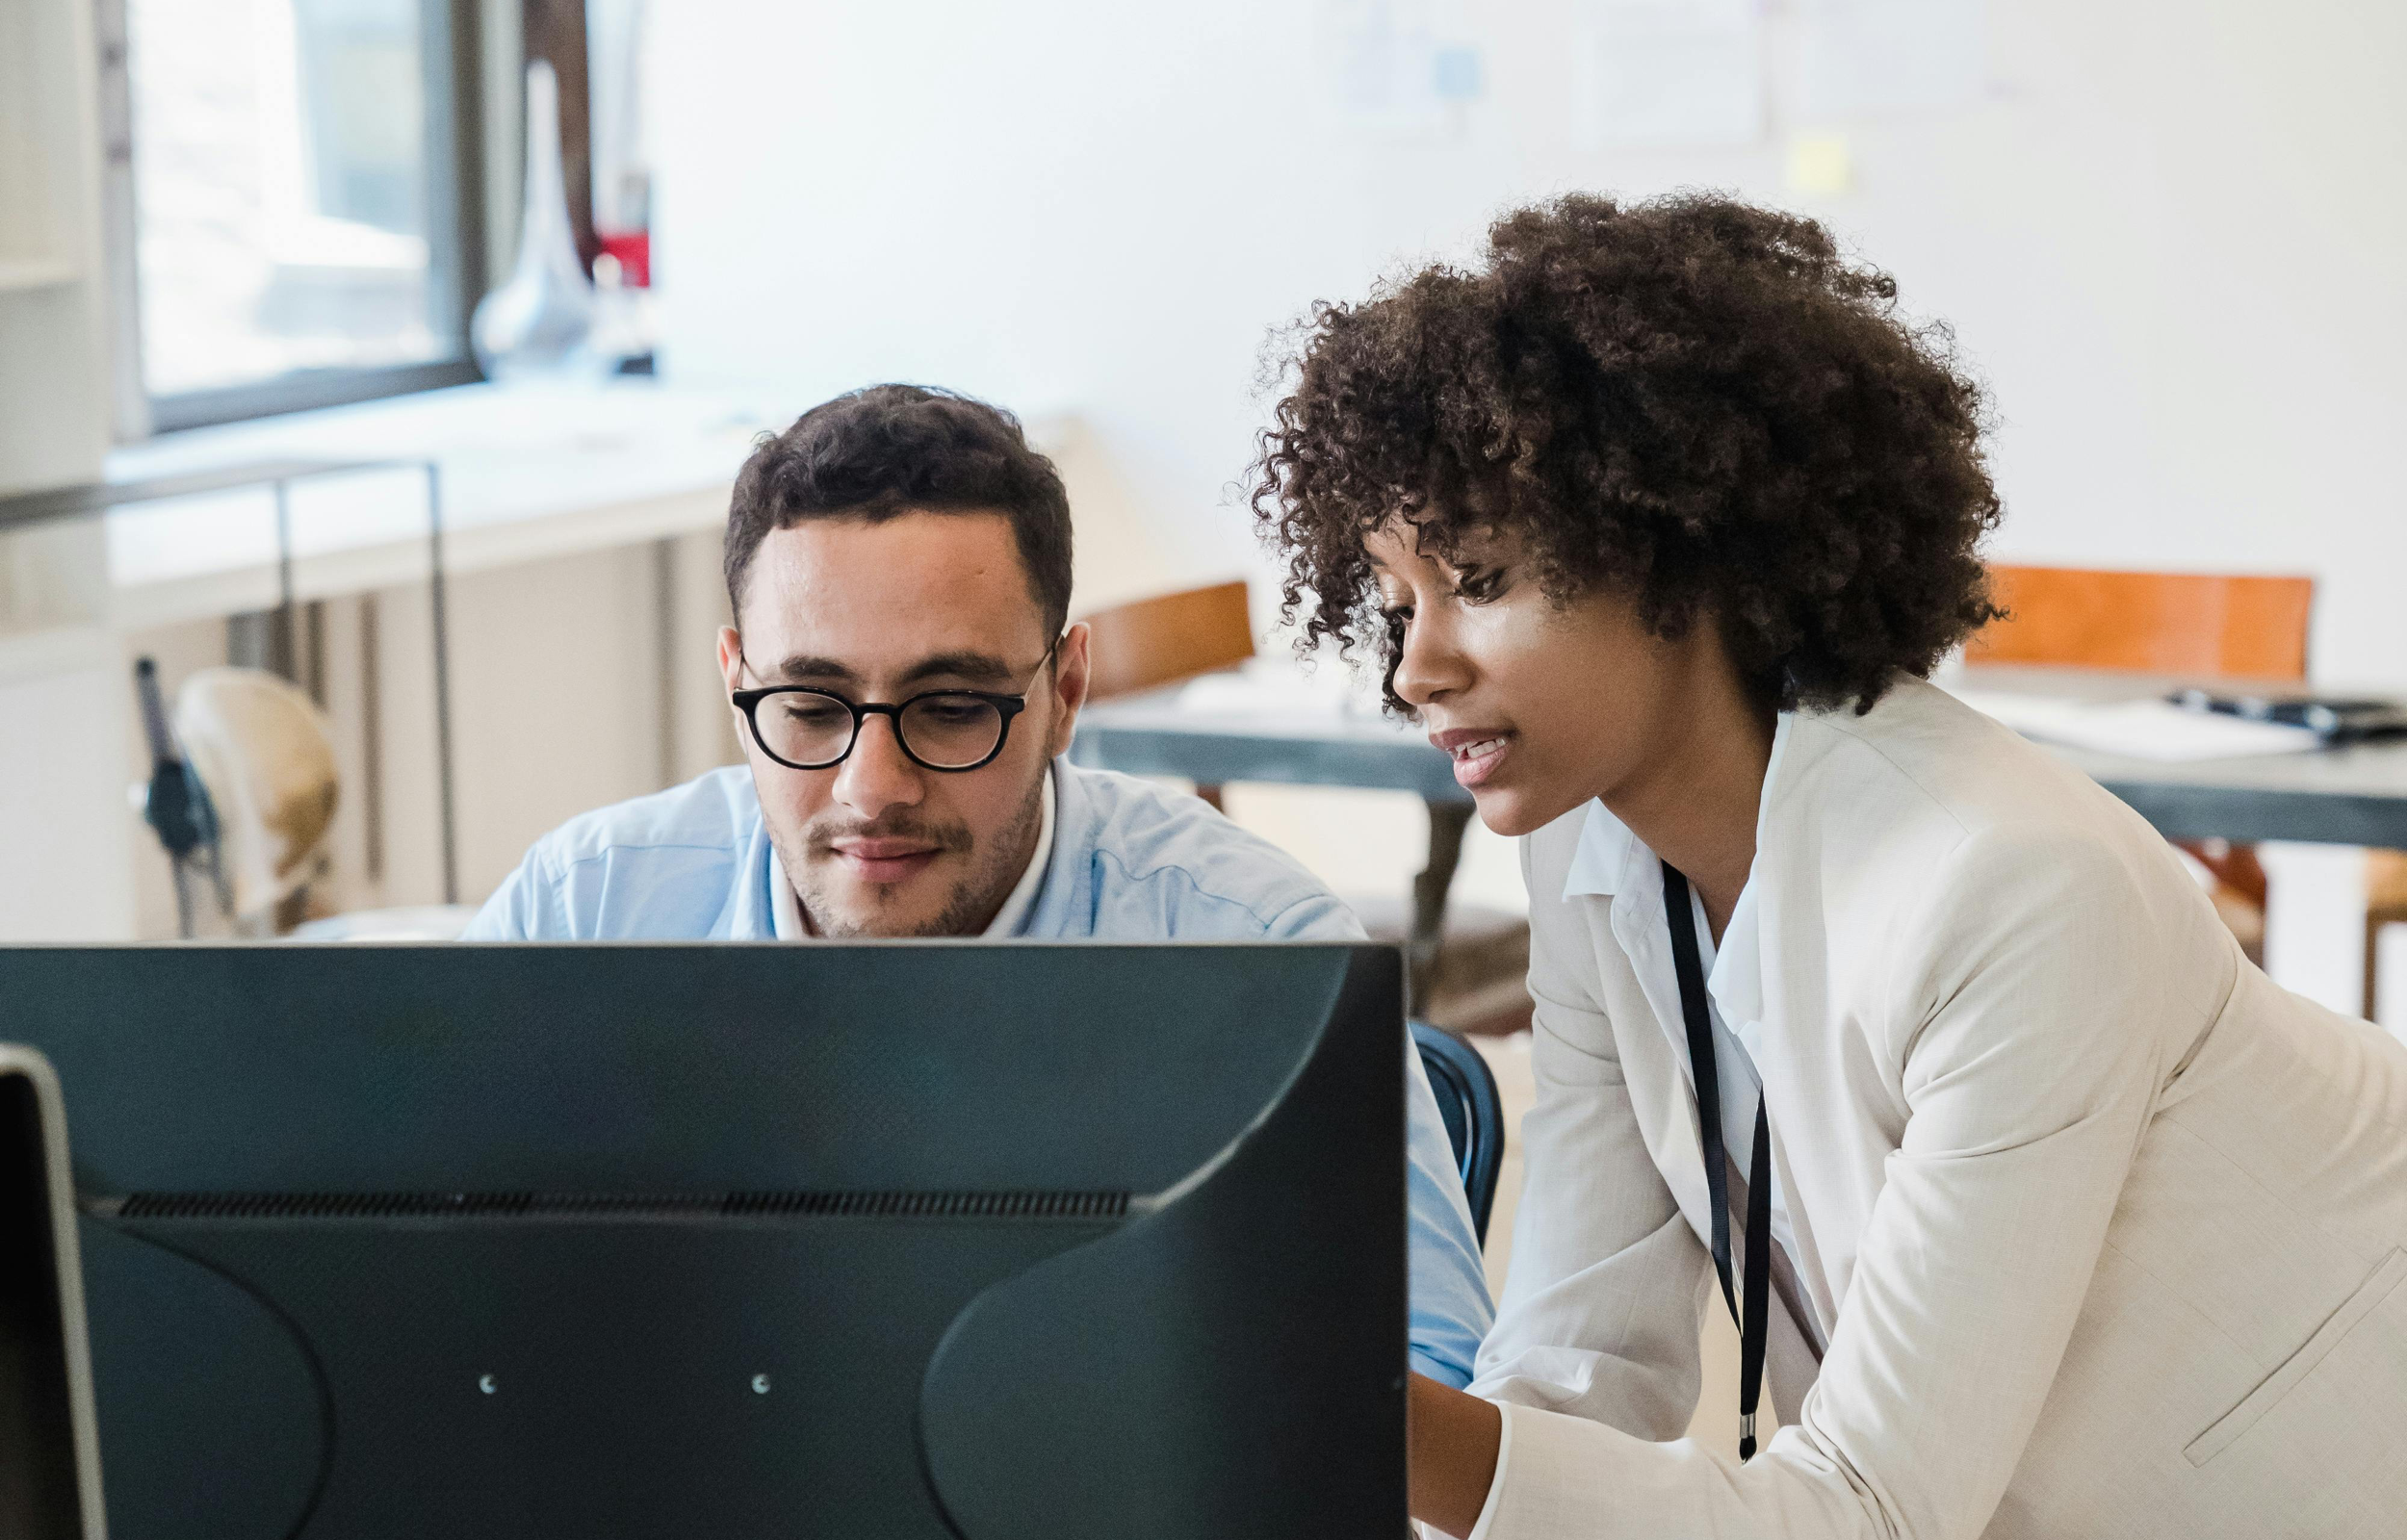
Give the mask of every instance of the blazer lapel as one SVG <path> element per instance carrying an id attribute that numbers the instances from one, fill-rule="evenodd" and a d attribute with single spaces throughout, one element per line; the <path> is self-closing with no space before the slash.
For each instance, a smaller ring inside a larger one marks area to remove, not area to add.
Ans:
<path id="1" fill-rule="evenodd" d="M 1643 1004 L 1656 1027 L 1617 1034 L 1629 1096 L 1655 1164 L 1700 1241 L 1711 1235 L 1711 1203 L 1702 1165 L 1702 1142 L 1694 1093 L 1686 1072 L 1685 1032 L 1669 955 L 1662 907 L 1660 873 L 1651 876 L 1651 899 L 1627 891 L 1616 896 L 1611 911 L 1612 942 L 1625 957 L 1635 1005 Z"/>
<path id="2" fill-rule="evenodd" d="M 1562 897 L 1586 914 L 1609 1019 L 1614 1022 L 1627 1093 L 1652 1158 L 1686 1219 L 1701 1239 L 1711 1234 L 1711 1206 L 1701 1163 L 1701 1140 L 1693 1092 L 1685 1071 L 1685 1032 L 1669 948 L 1660 867 L 1649 851 L 1600 803 L 1591 803 L 1568 868 Z"/>

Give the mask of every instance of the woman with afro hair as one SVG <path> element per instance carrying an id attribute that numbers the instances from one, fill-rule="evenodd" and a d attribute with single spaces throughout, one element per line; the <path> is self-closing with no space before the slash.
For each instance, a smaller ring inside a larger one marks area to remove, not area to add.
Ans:
<path id="1" fill-rule="evenodd" d="M 1518 837 L 1531 899 L 1537 1100 L 1521 1130 L 1527 1170 L 1503 1303 L 1468 1394 L 1417 1378 L 1410 1386 L 1412 1511 L 1438 1530 L 1488 1540 L 1713 1536 L 1927 1540 L 2407 1535 L 2407 1046 L 2280 989 L 2250 964 L 2165 842 L 2099 786 L 1927 682 L 1931 668 L 1994 614 L 1978 548 L 2000 515 L 1982 453 L 1983 405 L 1941 328 L 1902 320 L 1890 278 L 1847 257 L 1815 222 L 1708 195 L 1632 204 L 1578 195 L 1503 218 L 1475 266 L 1431 268 L 1306 321 L 1257 468 L 1253 506 L 1285 561 L 1289 616 L 1383 668 L 1391 704 L 1424 725 L 1492 830 Z M 1742 1420 L 1739 1458 L 1683 1436 L 1700 1398 L 1699 1311 L 1726 1307 L 1742 1325 L 1741 1383 L 1700 1388 Z"/>

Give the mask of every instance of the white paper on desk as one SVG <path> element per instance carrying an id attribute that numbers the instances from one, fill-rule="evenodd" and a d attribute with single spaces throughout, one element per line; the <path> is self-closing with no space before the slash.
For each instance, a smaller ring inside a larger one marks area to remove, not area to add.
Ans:
<path id="1" fill-rule="evenodd" d="M 1957 699 L 2028 737 L 2122 757 L 2168 763 L 2310 752 L 2321 747 L 2320 739 L 2308 729 L 2189 709 L 2148 698 L 2102 704 L 2015 693 L 1956 689 Z"/>
<path id="2" fill-rule="evenodd" d="M 1200 676 L 1180 688 L 1177 702 L 1182 710 L 1213 715 L 1302 718 L 1378 717 L 1382 706 L 1376 693 L 1364 694 L 1352 671 L 1340 665 L 1326 665 L 1310 673 L 1263 658 L 1237 669 Z"/>
<path id="3" fill-rule="evenodd" d="M 1766 108 L 1762 14 L 1758 0 L 1584 0 L 1574 44 L 1577 126 L 1585 148 L 1640 144 L 1727 144 L 1755 142 L 1764 135 Z"/>

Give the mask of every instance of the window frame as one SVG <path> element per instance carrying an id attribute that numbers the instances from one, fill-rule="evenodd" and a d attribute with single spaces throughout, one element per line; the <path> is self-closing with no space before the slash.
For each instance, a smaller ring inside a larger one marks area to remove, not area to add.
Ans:
<path id="1" fill-rule="evenodd" d="M 138 213 L 135 203 L 125 0 L 100 0 L 105 134 L 109 147 L 111 271 L 120 342 L 114 350 L 122 440 L 482 381 L 470 343 L 470 317 L 488 285 L 482 37 L 479 0 L 419 0 L 428 198 L 429 286 L 440 332 L 458 350 L 453 358 L 375 367 L 304 369 L 240 384 L 161 395 L 151 393 L 142 370 Z"/>

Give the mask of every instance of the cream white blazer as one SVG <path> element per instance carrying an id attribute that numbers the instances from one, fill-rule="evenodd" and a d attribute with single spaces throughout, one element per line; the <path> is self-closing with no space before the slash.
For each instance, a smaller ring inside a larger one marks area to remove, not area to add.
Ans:
<path id="1" fill-rule="evenodd" d="M 1656 858 L 1598 806 L 1576 811 L 1522 842 L 1532 905 L 1537 1099 L 1521 1132 L 1527 1170 L 1507 1289 L 1472 1389 L 1505 1405 L 1505 1448 L 1475 1540 L 1733 1537 L 2034 1540 L 2407 1537 L 2407 1046 L 2278 988 L 2244 959 L 2176 856 L 2139 817 L 2063 763 L 1922 681 L 1904 680 L 1871 710 L 1785 714 L 1762 799 L 1755 865 L 1708 985 L 1727 1023 L 1757 1022 L 1775 1163 L 1796 1238 L 1797 1280 L 1829 1339 L 1819 1366 L 1797 1321 L 1774 1299 L 1766 1390 L 1784 1425 L 1747 1466 L 1682 1437 L 1699 1397 L 1699 1315 L 1711 1298 L 1707 1199 Z M 1701 1387 L 1737 1416 L 1735 1384 Z"/>

